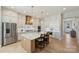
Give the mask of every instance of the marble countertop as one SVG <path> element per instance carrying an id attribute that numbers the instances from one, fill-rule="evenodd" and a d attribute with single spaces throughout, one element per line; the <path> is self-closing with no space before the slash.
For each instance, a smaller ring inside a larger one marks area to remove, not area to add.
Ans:
<path id="1" fill-rule="evenodd" d="M 29 33 L 21 34 L 22 37 L 26 39 L 33 40 L 39 37 L 40 37 L 41 33 L 40 33 L 32 32 L 34 33 Z"/>

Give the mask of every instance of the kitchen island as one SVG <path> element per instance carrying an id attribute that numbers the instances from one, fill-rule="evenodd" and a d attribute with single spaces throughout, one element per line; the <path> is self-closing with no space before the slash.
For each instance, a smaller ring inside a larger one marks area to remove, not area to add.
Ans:
<path id="1" fill-rule="evenodd" d="M 32 32 L 34 33 L 30 33 L 22 34 L 21 37 L 22 37 L 21 44 L 24 49 L 29 53 L 35 52 L 35 39 L 39 38 L 41 34 L 46 34 L 46 32 L 38 32 L 40 33 L 36 32 Z M 50 42 L 50 34 L 49 37 L 48 42 Z"/>
<path id="2" fill-rule="evenodd" d="M 40 37 L 41 33 L 29 33 L 25 34 L 22 34 L 21 37 L 22 37 L 21 44 L 22 46 L 28 53 L 35 52 L 35 39 L 39 37 Z"/>

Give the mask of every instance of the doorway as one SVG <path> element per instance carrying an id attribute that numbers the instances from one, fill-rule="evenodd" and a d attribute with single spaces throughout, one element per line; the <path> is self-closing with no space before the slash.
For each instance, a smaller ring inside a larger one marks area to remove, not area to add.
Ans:
<path id="1" fill-rule="evenodd" d="M 77 43 L 76 32 L 76 22 L 75 18 L 66 18 L 68 19 L 64 19 L 64 27 L 63 25 L 65 37 L 64 39 L 66 40 L 64 41 L 66 46 L 64 47 L 68 48 L 73 49 L 76 47 L 77 47 Z"/>
<path id="2" fill-rule="evenodd" d="M 72 22 L 73 21 L 64 21 L 64 32 L 69 33 L 70 33 L 70 32 L 72 28 L 72 24 L 71 26 Z"/>

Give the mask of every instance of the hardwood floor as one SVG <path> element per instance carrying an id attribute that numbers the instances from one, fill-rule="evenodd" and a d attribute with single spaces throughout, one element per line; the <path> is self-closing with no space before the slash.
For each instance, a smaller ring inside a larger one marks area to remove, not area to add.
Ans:
<path id="1" fill-rule="evenodd" d="M 77 39 L 76 38 L 72 38 L 68 35 L 70 34 L 66 34 L 64 39 L 63 40 L 59 40 L 51 38 L 49 39 L 51 40 L 49 45 L 43 49 L 42 50 L 42 51 L 37 50 L 37 53 L 74 53 L 79 52 L 79 46 L 77 42 Z M 69 37 L 68 38 L 68 36 L 69 36 Z"/>
<path id="2" fill-rule="evenodd" d="M 21 42 L 19 40 L 19 42 L 12 44 L 2 47 L 0 47 L 0 53 L 27 53 L 27 51 L 23 50 L 25 49 L 21 47 Z"/>
<path id="3" fill-rule="evenodd" d="M 78 53 L 79 51 L 79 44 L 77 43 L 77 39 L 75 38 L 71 38 L 69 34 L 65 34 L 64 39 L 63 40 L 53 39 L 55 38 L 50 38 L 50 44 L 46 45 L 48 46 L 46 47 L 40 51 L 39 48 L 38 50 L 37 48 L 35 53 Z M 0 49 L 0 53 L 26 53 L 28 52 L 24 50 L 21 46 L 21 42 L 18 42 L 7 46 L 5 46 L 1 48 Z"/>

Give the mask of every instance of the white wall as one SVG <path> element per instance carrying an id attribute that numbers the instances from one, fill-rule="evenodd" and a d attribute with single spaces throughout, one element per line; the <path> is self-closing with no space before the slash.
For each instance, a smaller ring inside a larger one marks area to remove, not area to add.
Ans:
<path id="1" fill-rule="evenodd" d="M 24 27 L 25 25 L 25 16 L 20 14 L 18 14 L 17 26 L 18 30 Z"/>
<path id="2" fill-rule="evenodd" d="M 3 13 L 2 16 L 3 16 L 2 21 L 3 22 L 16 23 L 17 23 L 18 18 L 18 14 L 15 12 L 11 10 L 4 8 L 3 7 L 2 12 Z"/>
<path id="3" fill-rule="evenodd" d="M 78 43 L 79 43 L 79 16 L 77 19 L 76 17 L 76 22 L 77 26 L 76 27 L 76 31 Z"/>
<path id="4" fill-rule="evenodd" d="M 0 7 L 0 22 L 1 20 L 1 5 Z"/>
<path id="5" fill-rule="evenodd" d="M 52 30 L 53 34 L 53 38 L 54 37 L 58 39 L 60 39 L 61 33 L 61 16 L 59 15 L 54 15 L 56 16 L 51 16 L 44 19 L 42 25 L 43 25 L 42 28 L 47 28 L 54 29 Z"/>
<path id="6" fill-rule="evenodd" d="M 39 23 L 39 19 L 35 18 L 33 20 L 33 26 L 35 29 L 37 31 Z"/>
<path id="7" fill-rule="evenodd" d="M 76 17 L 79 16 L 79 11 L 70 11 L 72 12 L 68 12 L 64 13 L 64 18 Z"/>
<path id="8" fill-rule="evenodd" d="M 0 47 L 1 45 L 1 5 L 0 7 Z"/>
<path id="9" fill-rule="evenodd" d="M 18 14 L 18 19 L 17 23 L 19 28 L 25 25 L 25 16 L 20 14 Z"/>

